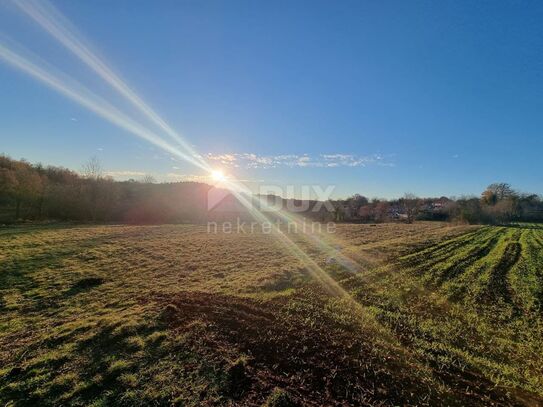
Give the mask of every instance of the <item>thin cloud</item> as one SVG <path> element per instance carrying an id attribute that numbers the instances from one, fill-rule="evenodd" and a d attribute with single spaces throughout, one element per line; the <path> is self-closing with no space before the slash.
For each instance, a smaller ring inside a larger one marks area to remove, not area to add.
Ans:
<path id="1" fill-rule="evenodd" d="M 364 156 L 349 154 L 321 154 L 317 155 L 303 154 L 289 154 L 269 156 L 249 153 L 214 154 L 210 153 L 206 155 L 207 159 L 228 167 L 253 169 L 258 168 L 301 167 L 325 168 L 346 167 L 363 167 L 368 165 L 391 166 L 395 166 L 387 158 L 378 154 Z"/>
<path id="2" fill-rule="evenodd" d="M 200 182 L 205 183 L 210 181 L 210 177 L 207 175 L 184 174 L 175 173 L 167 173 L 164 177 L 166 181 L 171 182 Z"/>
<path id="3" fill-rule="evenodd" d="M 210 177 L 207 175 L 183 174 L 172 172 L 166 173 L 152 174 L 157 180 L 164 182 L 201 182 L 203 183 L 210 182 Z M 117 171 L 108 171 L 103 174 L 118 180 L 140 179 L 149 174 L 148 172 L 137 171 L 133 170 L 121 170 Z"/>
<path id="4" fill-rule="evenodd" d="M 213 178 L 209 175 L 191 174 L 184 174 L 171 172 L 163 175 L 160 179 L 162 179 L 166 182 L 197 182 L 201 183 L 214 184 Z M 236 181 L 247 184 L 256 183 L 261 183 L 266 181 L 259 179 L 243 179 L 235 178 Z M 230 178 L 230 175 L 226 174 L 226 179 Z"/>
<path id="5" fill-rule="evenodd" d="M 144 176 L 147 174 L 145 172 L 137 171 L 126 170 L 122 170 L 120 171 L 109 171 L 105 172 L 105 175 L 108 176 L 115 178 L 124 178 L 139 177 Z"/>

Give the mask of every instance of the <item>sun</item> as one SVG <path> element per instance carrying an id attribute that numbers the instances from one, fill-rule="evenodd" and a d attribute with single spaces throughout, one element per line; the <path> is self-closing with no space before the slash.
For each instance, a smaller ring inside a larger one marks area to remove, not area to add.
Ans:
<path id="1" fill-rule="evenodd" d="M 215 170 L 211 172 L 211 178 L 215 181 L 223 181 L 227 178 L 226 177 L 222 171 L 218 170 Z"/>

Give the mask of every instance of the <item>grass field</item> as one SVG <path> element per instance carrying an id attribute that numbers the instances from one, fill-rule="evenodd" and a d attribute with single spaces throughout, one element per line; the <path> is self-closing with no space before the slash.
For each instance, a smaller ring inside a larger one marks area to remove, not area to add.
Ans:
<path id="1" fill-rule="evenodd" d="M 299 244 L 349 293 L 349 297 L 333 297 L 309 275 L 302 263 L 284 250 L 271 234 L 209 234 L 204 226 L 179 225 L 151 226 L 55 226 L 0 229 L 0 404 L 5 405 L 173 405 L 459 405 L 542 405 L 543 397 L 543 228 L 531 224 L 517 227 L 473 227 L 421 222 L 416 224 L 340 225 L 332 240 L 348 256 L 361 265 L 363 271 L 353 274 L 299 238 Z"/>

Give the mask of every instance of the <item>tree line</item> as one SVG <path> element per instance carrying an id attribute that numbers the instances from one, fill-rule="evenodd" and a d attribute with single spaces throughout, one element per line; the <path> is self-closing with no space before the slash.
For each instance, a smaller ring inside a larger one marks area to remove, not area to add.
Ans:
<path id="1" fill-rule="evenodd" d="M 198 222 L 206 220 L 205 203 L 208 191 L 211 187 L 205 184 L 190 182 L 156 184 L 152 177 L 146 177 L 140 182 L 132 181 L 119 182 L 103 175 L 99 162 L 94 158 L 83 166 L 81 173 L 64 168 L 30 163 L 23 160 L 14 160 L 4 155 L 0 155 L 0 224 L 23 220 L 47 220 L 93 222 L 162 223 Z"/>
<path id="2" fill-rule="evenodd" d="M 352 219 L 369 222 L 383 222 L 393 220 L 403 220 L 410 223 L 416 220 L 433 220 L 448 221 L 475 224 L 504 224 L 516 222 L 543 222 L 543 198 L 536 194 L 528 194 L 515 191 L 508 183 L 493 183 L 486 188 L 479 197 L 475 196 L 465 196 L 458 198 L 419 198 L 412 194 L 407 194 L 402 198 L 394 200 L 374 199 L 370 200 L 363 196 L 357 194 L 343 201 L 341 208 L 350 214 Z"/>
<path id="3" fill-rule="evenodd" d="M 239 209 L 231 213 L 209 210 L 208 201 L 212 187 L 207 184 L 192 182 L 158 183 L 149 175 L 138 181 L 116 181 L 104 175 L 98 160 L 92 159 L 84 165 L 80 173 L 65 168 L 31 163 L 24 160 L 15 160 L 0 154 L 0 224 L 28 220 L 35 221 L 46 220 L 88 222 L 159 223 L 198 223 L 233 216 L 240 216 Z M 358 194 L 346 199 L 331 201 L 334 210 L 308 211 L 302 215 L 321 221 L 349 221 L 372 222 L 434 220 L 479 223 L 540 222 L 543 218 L 543 199 L 535 194 L 525 194 L 516 191 L 506 183 L 491 184 L 479 197 L 446 198 L 419 198 L 409 193 L 396 200 L 370 199 Z M 314 201 L 309 208 L 316 206 Z"/>

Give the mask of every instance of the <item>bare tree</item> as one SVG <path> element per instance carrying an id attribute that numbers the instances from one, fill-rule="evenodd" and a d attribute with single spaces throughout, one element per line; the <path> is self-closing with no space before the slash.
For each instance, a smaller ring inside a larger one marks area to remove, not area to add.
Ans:
<path id="1" fill-rule="evenodd" d="M 351 211 L 351 213 L 357 216 L 359 209 L 363 206 L 367 205 L 369 202 L 367 198 L 359 194 L 355 194 L 347 199 L 347 203 Z"/>
<path id="2" fill-rule="evenodd" d="M 407 223 L 412 223 L 417 215 L 420 207 L 420 199 L 415 195 L 411 193 L 406 193 L 403 198 L 399 199 L 405 211 L 407 218 Z"/>
<path id="3" fill-rule="evenodd" d="M 485 204 L 490 205 L 494 205 L 503 200 L 507 198 L 513 197 L 517 195 L 510 185 L 506 183 L 494 183 L 489 185 L 486 189 L 482 194 L 481 199 Z"/>
<path id="4" fill-rule="evenodd" d="M 157 182 L 155 178 L 151 175 L 149 174 L 147 174 L 142 178 L 141 183 L 148 184 L 153 184 Z"/>
<path id="5" fill-rule="evenodd" d="M 93 156 L 83 165 L 82 169 L 82 173 L 84 177 L 88 179 L 92 179 L 96 180 L 102 177 L 103 173 L 102 165 L 97 157 Z"/>

